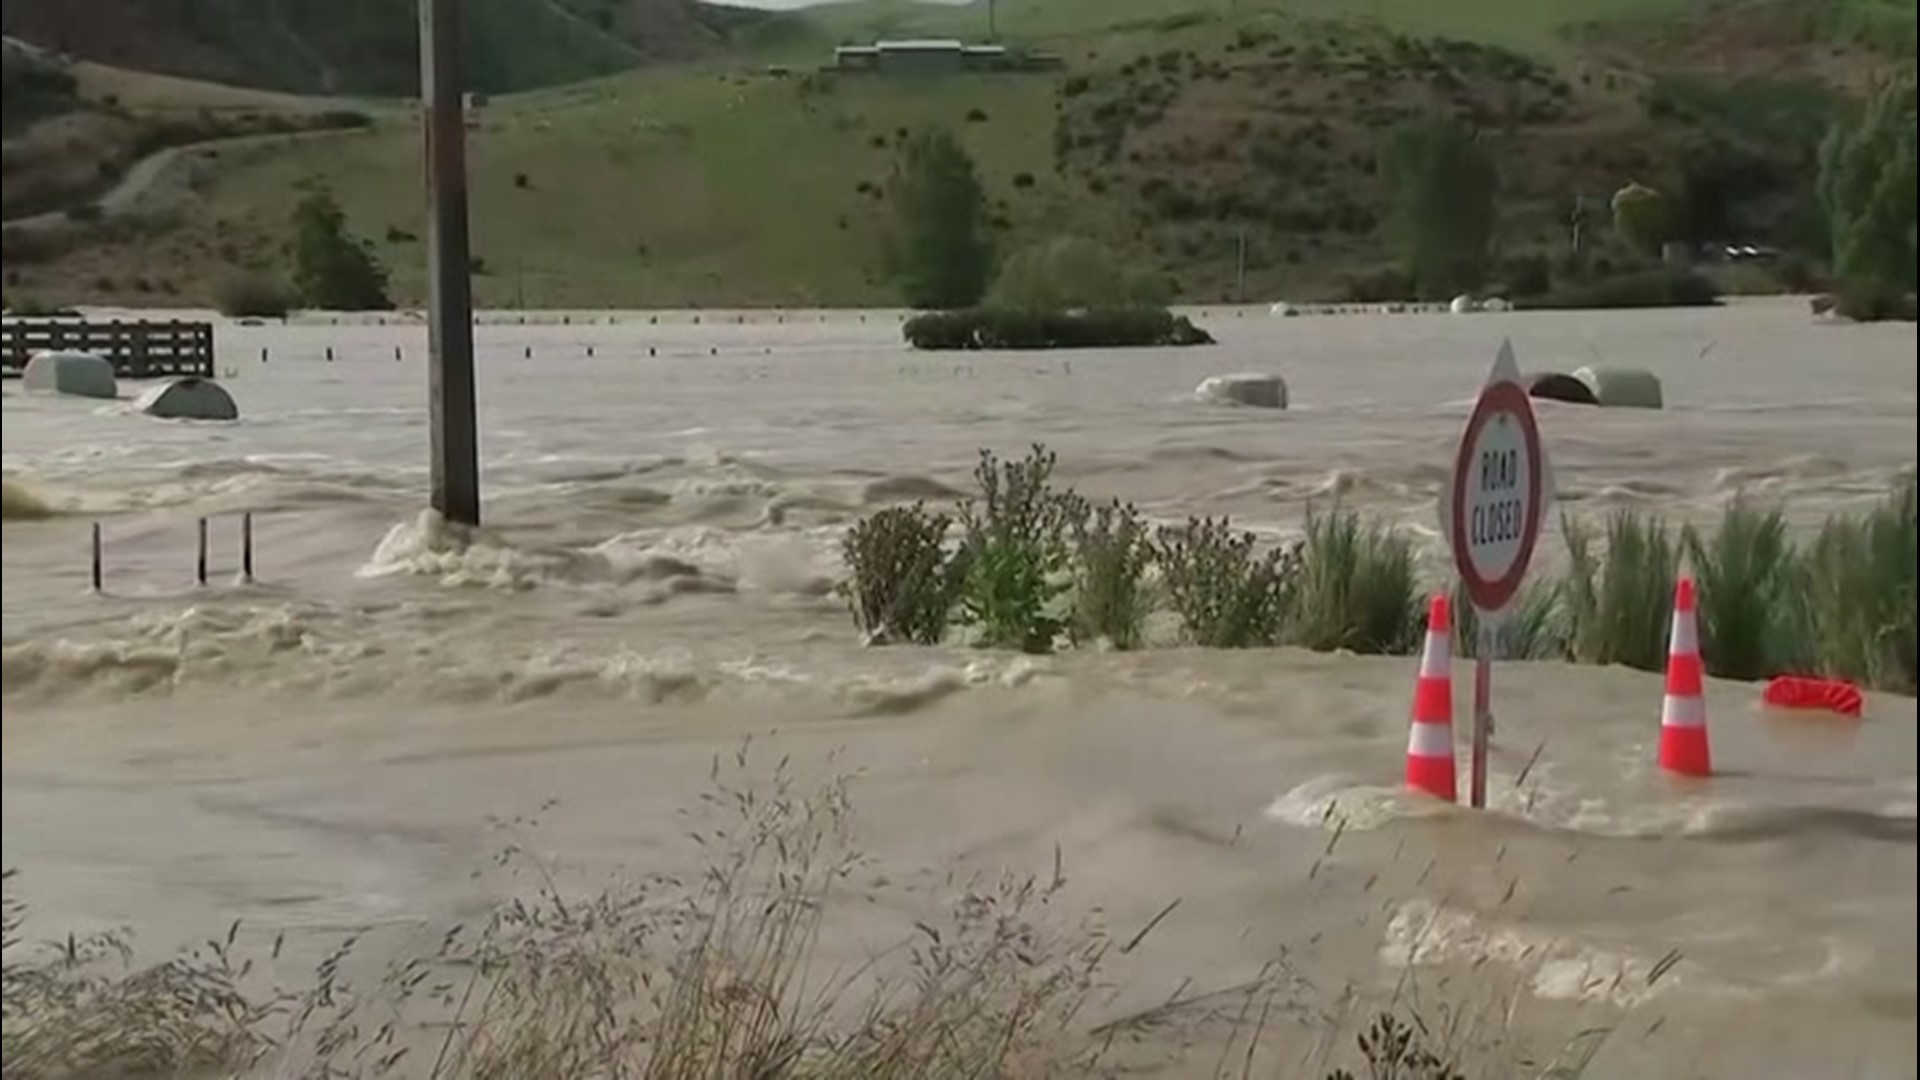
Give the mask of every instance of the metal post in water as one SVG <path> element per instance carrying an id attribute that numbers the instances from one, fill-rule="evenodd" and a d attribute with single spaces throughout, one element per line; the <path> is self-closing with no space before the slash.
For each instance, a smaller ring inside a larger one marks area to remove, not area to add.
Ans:
<path id="1" fill-rule="evenodd" d="M 1475 660 L 1474 699 L 1471 752 L 1470 806 L 1477 809 L 1484 808 L 1486 797 L 1489 739 L 1492 720 L 1490 711 L 1491 681 L 1491 658 L 1480 654 Z M 1489 651 L 1481 647 L 1477 653 Z"/>
<path id="2" fill-rule="evenodd" d="M 208 521 L 207 517 L 200 517 L 197 524 L 197 541 L 196 581 L 199 586 L 206 586 L 208 579 Z"/>
<path id="3" fill-rule="evenodd" d="M 242 578 L 244 582 L 251 584 L 254 580 L 253 535 L 253 516 L 251 511 L 243 512 L 241 523 L 241 548 Z"/>
<path id="4" fill-rule="evenodd" d="M 103 589 L 103 550 L 102 525 L 96 520 L 91 526 L 91 579 L 93 592 L 100 593 Z"/>
<path id="5" fill-rule="evenodd" d="M 473 354 L 472 311 L 463 103 L 464 0 L 419 0 L 423 105 L 426 111 L 427 192 L 429 205 L 430 359 L 429 368 L 431 505 L 450 521 L 478 526 L 480 508 Z"/>

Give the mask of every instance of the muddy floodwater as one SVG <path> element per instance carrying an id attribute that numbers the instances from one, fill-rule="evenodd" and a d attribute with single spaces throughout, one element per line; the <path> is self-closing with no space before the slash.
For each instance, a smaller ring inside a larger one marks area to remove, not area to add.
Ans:
<path id="1" fill-rule="evenodd" d="M 901 346 L 897 313 L 678 313 L 491 318 L 477 330 L 486 531 L 457 546 L 426 516 L 425 328 L 417 321 L 220 325 L 220 367 L 243 415 L 237 424 L 158 422 L 113 402 L 25 395 L 10 381 L 4 395 L 4 853 L 41 931 L 129 924 L 154 956 L 241 922 L 243 949 L 288 936 L 282 966 L 308 962 L 344 933 L 364 931 L 373 950 L 409 950 L 525 885 L 492 869 L 507 843 L 535 851 L 570 889 L 692 861 L 678 815 L 746 736 L 808 777 L 850 771 L 858 842 L 898 886 L 823 941 L 825 959 L 853 965 L 963 873 L 1067 871 L 1063 903 L 1102 917 L 1123 938 L 1180 903 L 1112 972 L 1114 1015 L 1193 986 L 1234 986 L 1280 954 L 1325 994 L 1421 983 L 1434 995 L 1503 994 L 1523 1035 L 1550 1042 L 1588 1025 L 1613 1027 L 1589 1077 L 1915 1077 L 1915 708 L 1912 699 L 1872 694 L 1858 724 L 1763 714 L 1755 685 L 1708 683 L 1715 778 L 1679 784 L 1654 768 L 1663 684 L 1646 673 L 1546 663 L 1501 664 L 1488 813 L 1453 810 L 1401 794 L 1413 659 L 1178 648 L 1025 657 L 963 648 L 863 648 L 833 585 L 846 525 L 878 506 L 963 492 L 982 446 L 1012 456 L 1041 441 L 1059 454 L 1059 478 L 1089 496 L 1126 498 L 1159 521 L 1221 512 L 1277 541 L 1334 500 L 1406 523 L 1441 565 L 1435 505 L 1474 392 L 1505 338 L 1527 372 L 1606 364 L 1650 369 L 1663 381 L 1662 411 L 1538 404 L 1561 512 L 1597 517 L 1624 505 L 1707 522 L 1736 494 L 1784 501 L 1796 530 L 1877 501 L 1916 460 L 1915 330 L 1821 324 L 1797 301 L 1676 312 L 1274 318 L 1262 310 L 1200 312 L 1217 348 L 1035 354 L 915 354 Z M 1283 374 L 1293 403 L 1285 412 L 1196 401 L 1202 379 L 1247 370 Z M 239 514 L 253 513 L 258 582 L 236 581 Z M 196 519 L 210 517 L 212 583 L 193 585 Z M 88 529 L 103 528 L 105 595 L 88 591 Z M 1311 1044 L 1311 1022 L 1274 1021 L 1276 1054 Z M 1167 1074 L 1211 1076 L 1217 1058 L 1200 1054 Z M 1562 557 L 1557 526 L 1541 543 L 1543 570 Z"/>

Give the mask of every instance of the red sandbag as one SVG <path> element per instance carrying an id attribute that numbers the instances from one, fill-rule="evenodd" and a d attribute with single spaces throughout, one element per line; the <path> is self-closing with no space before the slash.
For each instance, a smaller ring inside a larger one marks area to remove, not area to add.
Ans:
<path id="1" fill-rule="evenodd" d="M 1794 676 L 1781 676 L 1772 680 L 1764 690 L 1764 701 L 1771 706 L 1783 708 L 1827 710 L 1848 717 L 1859 718 L 1863 708 L 1863 695 L 1853 683 L 1844 680 Z"/>

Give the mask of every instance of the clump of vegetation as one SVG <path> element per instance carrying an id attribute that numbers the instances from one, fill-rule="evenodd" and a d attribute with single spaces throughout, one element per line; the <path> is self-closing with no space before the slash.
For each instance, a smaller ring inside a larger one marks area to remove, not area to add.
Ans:
<path id="1" fill-rule="evenodd" d="M 155 966 L 129 970 L 133 954 L 128 934 L 121 932 L 76 936 L 32 946 L 18 937 L 26 909 L 10 894 L 4 898 L 4 974 L 0 1022 L 5 1024 L 5 1075 L 24 1078 L 124 1075 L 188 1075 L 243 1060 L 267 1044 L 262 1029 L 272 1010 L 249 999 L 240 986 L 245 969 L 231 954 L 238 924 L 200 950 Z M 9 867 L 3 875 L 11 883 L 16 873 Z"/>
<path id="2" fill-rule="evenodd" d="M 1068 533 L 1079 508 L 1077 499 L 1053 489 L 1050 482 L 1057 456 L 1037 444 L 1021 462 L 1000 462 L 991 451 L 983 450 L 974 474 L 981 494 L 960 507 L 963 567 L 960 606 L 964 621 L 978 630 L 980 644 L 1033 652 L 1049 652 L 1064 625 L 1057 600 L 1067 591 L 1071 554 Z"/>
<path id="3" fill-rule="evenodd" d="M 1500 632 L 1500 658 L 1527 660 L 1564 659 L 1568 653 L 1567 633 L 1561 609 L 1561 583 L 1537 578 L 1524 586 L 1512 602 Z M 1463 582 L 1455 582 L 1450 612 L 1452 620 L 1454 653 L 1461 657 L 1478 657 L 1479 618 Z"/>
<path id="4" fill-rule="evenodd" d="M 1687 558 L 1698 584 L 1698 616 L 1703 658 L 1710 675 L 1753 681 L 1793 668 L 1805 659 L 1797 654 L 1801 643 L 1792 621 L 1801 578 L 1783 514 L 1776 509 L 1762 510 L 1737 500 L 1726 507 L 1718 527 L 1708 536 L 1690 528 L 1682 534 Z"/>
<path id="5" fill-rule="evenodd" d="M 1663 267 L 1617 274 L 1580 282 L 1563 283 L 1540 295 L 1520 298 L 1516 303 L 1518 307 L 1531 310 L 1651 308 L 1664 307 L 1711 306 L 1719 304 L 1719 288 L 1711 278 L 1693 271 L 1679 268 Z"/>
<path id="6" fill-rule="evenodd" d="M 976 308 L 963 310 L 925 313 L 911 318 L 903 326 L 903 335 L 913 347 L 925 350 L 1016 350 L 1078 348 L 1164 347 L 1212 344 L 1214 338 L 1187 318 L 1161 308 L 1133 308 L 1086 310 L 1023 310 L 999 308 Z"/>
<path id="7" fill-rule="evenodd" d="M 1656 517 L 1621 509 L 1607 518 L 1605 552 L 1595 555 L 1590 531 L 1576 520 L 1562 517 L 1562 527 L 1570 562 L 1563 595 L 1570 647 L 1574 660 L 1597 664 L 1620 664 L 1648 672 L 1664 668 L 1669 622 L 1680 551 L 1666 522 Z"/>
<path id="8" fill-rule="evenodd" d="M 307 307 L 325 310 L 351 311 L 391 309 L 387 272 L 365 244 L 352 237 L 347 231 L 344 213 L 331 195 L 321 190 L 305 196 L 294 209 L 294 287 Z"/>
<path id="9" fill-rule="evenodd" d="M 1259 550 L 1256 536 L 1250 532 L 1234 532 L 1229 519 L 1191 518 L 1184 526 L 1161 528 L 1156 553 L 1169 603 L 1180 618 L 1189 640 L 1202 647 L 1231 648 L 1267 647 L 1281 643 L 1300 577 L 1299 549 Z"/>
<path id="10" fill-rule="evenodd" d="M 1860 680 L 1870 685 L 1912 694 L 1920 682 L 1916 620 L 1920 594 L 1916 586 L 1916 567 L 1920 565 L 1920 545 L 1916 541 L 1916 481 L 1910 473 L 1883 503 L 1863 515 L 1836 515 L 1828 519 L 1806 554 L 1802 588 L 1807 606 L 1804 631 L 1812 663 L 1824 674 Z"/>
<path id="11" fill-rule="evenodd" d="M 1149 526 L 1133 506 L 1116 501 L 1073 515 L 1072 531 L 1074 544 L 1072 612 L 1069 629 L 1076 644 L 1104 640 L 1118 650 L 1139 648 L 1153 599 L 1146 575 L 1154 554 Z"/>
<path id="12" fill-rule="evenodd" d="M 293 297 L 288 290 L 275 281 L 255 274 L 235 273 L 220 283 L 216 290 L 216 308 L 226 316 L 236 318 L 284 318 L 293 307 Z"/>
<path id="13" fill-rule="evenodd" d="M 895 642 L 934 644 L 943 639 L 957 594 L 958 577 L 955 565 L 946 554 L 945 541 L 952 519 L 918 504 L 885 508 L 857 523 L 843 539 L 842 552 L 852 578 L 842 587 L 857 626 L 874 645 Z"/>
<path id="14" fill-rule="evenodd" d="M 974 163 L 958 139 L 943 129 L 915 131 L 901 148 L 889 190 L 895 215 L 895 229 L 888 257 L 908 305 L 920 308 L 961 308 L 980 302 L 991 275 L 993 252 L 986 228 L 986 200 Z"/>
<path id="15" fill-rule="evenodd" d="M 1293 640 L 1317 652 L 1344 649 L 1370 654 L 1410 653 L 1422 632 L 1422 599 L 1415 574 L 1414 548 L 1410 539 L 1383 522 L 1363 520 L 1357 512 L 1335 510 L 1328 513 L 1309 512 L 1302 551 Z"/>

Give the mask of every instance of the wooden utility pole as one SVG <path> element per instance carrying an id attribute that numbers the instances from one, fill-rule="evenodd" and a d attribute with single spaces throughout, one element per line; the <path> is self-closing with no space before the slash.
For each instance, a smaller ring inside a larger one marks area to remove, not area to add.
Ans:
<path id="1" fill-rule="evenodd" d="M 464 0 L 419 0 L 422 86 L 427 173 L 430 304 L 429 382 L 431 505 L 448 520 L 472 526 L 480 523 L 480 509 L 463 103 Z"/>

